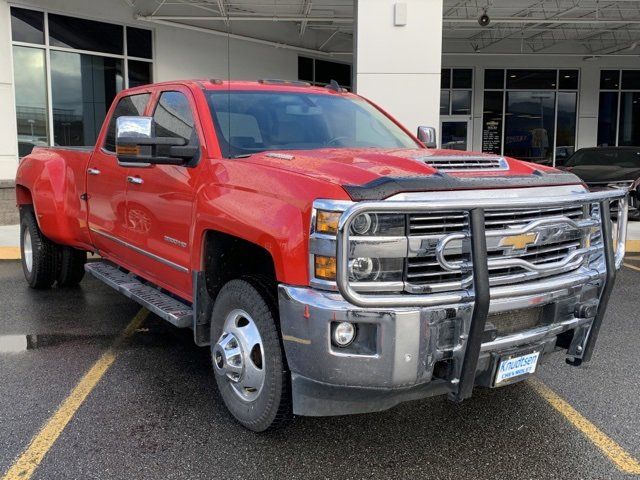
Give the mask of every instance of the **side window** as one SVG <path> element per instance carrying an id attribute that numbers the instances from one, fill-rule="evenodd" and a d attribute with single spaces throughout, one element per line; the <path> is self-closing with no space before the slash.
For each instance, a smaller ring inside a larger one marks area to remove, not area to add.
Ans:
<path id="1" fill-rule="evenodd" d="M 104 149 L 111 152 L 115 152 L 116 148 L 116 122 L 118 117 L 125 116 L 139 116 L 143 115 L 146 106 L 150 98 L 150 94 L 146 93 L 144 94 L 140 94 L 128 96 L 121 98 L 117 105 L 111 118 L 104 143 Z"/>
<path id="2" fill-rule="evenodd" d="M 153 115 L 153 119 L 155 124 L 155 135 L 158 137 L 179 137 L 184 139 L 188 144 L 195 140 L 194 125 L 194 118 L 187 98 L 183 93 L 175 91 L 166 91 L 161 94 Z"/>

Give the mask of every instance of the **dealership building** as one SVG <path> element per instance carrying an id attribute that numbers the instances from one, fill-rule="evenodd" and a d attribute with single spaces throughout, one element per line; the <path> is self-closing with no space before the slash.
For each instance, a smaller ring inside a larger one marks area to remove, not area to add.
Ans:
<path id="1" fill-rule="evenodd" d="M 321 86 L 332 80 L 375 101 L 413 131 L 419 124 L 437 127 L 439 144 L 445 148 L 491 152 L 551 165 L 579 148 L 606 145 L 640 145 L 640 1 L 553 0 L 169 0 L 0 0 L 0 180 L 6 199 L 20 159 L 38 145 L 72 146 L 93 144 L 112 99 L 121 89 L 150 82 L 190 78 L 303 80 Z"/>

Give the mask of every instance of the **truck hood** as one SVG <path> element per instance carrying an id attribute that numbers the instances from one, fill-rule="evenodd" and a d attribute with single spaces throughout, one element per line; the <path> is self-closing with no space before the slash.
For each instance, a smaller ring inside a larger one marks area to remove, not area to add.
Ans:
<path id="1" fill-rule="evenodd" d="M 502 188 L 570 184 L 581 184 L 580 180 L 575 175 L 543 166 L 505 158 L 501 168 L 470 169 L 466 171 L 455 171 L 444 168 L 438 169 L 428 164 L 436 159 L 440 164 L 467 159 L 497 159 L 504 158 L 492 155 L 446 150 L 420 149 L 341 149 L 332 149 L 273 151 L 255 154 L 240 161 L 286 170 L 343 186 L 353 200 L 381 199 L 396 193 L 412 191 L 424 191 L 481 188 Z"/>

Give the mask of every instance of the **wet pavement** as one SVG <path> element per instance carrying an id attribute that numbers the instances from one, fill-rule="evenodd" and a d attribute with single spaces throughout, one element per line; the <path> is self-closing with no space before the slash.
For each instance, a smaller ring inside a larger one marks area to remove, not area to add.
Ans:
<path id="1" fill-rule="evenodd" d="M 207 349 L 195 348 L 190 330 L 179 330 L 150 315 L 63 431 L 34 474 L 34 478 L 53 479 L 104 478 L 355 478 L 586 478 L 611 479 L 626 478 L 596 446 L 539 396 L 528 382 L 494 390 L 476 390 L 474 398 L 457 406 L 440 397 L 404 404 L 384 413 L 335 418 L 297 418 L 290 427 L 273 433 L 254 434 L 237 425 L 226 412 L 216 390 Z M 77 288 L 69 290 L 32 291 L 26 287 L 18 261 L 4 261 L 0 263 L 0 386 L 0 473 L 7 470 L 88 369 L 99 358 L 140 309 L 136 305 L 90 277 Z M 640 459 L 639 381 L 637 348 L 640 329 L 638 302 L 640 271 L 622 269 L 593 361 L 579 369 L 565 365 L 562 355 L 555 355 L 540 367 L 539 378 L 634 457 Z M 6 352 L 9 335 L 20 346 Z"/>

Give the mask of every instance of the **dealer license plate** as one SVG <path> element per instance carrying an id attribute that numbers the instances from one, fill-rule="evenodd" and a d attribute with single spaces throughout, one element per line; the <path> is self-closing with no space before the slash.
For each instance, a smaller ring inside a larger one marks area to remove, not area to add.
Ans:
<path id="1" fill-rule="evenodd" d="M 540 355 L 540 351 L 536 351 L 531 353 L 523 355 L 501 357 L 497 369 L 494 385 L 499 386 L 517 381 L 535 372 L 538 360 Z"/>

